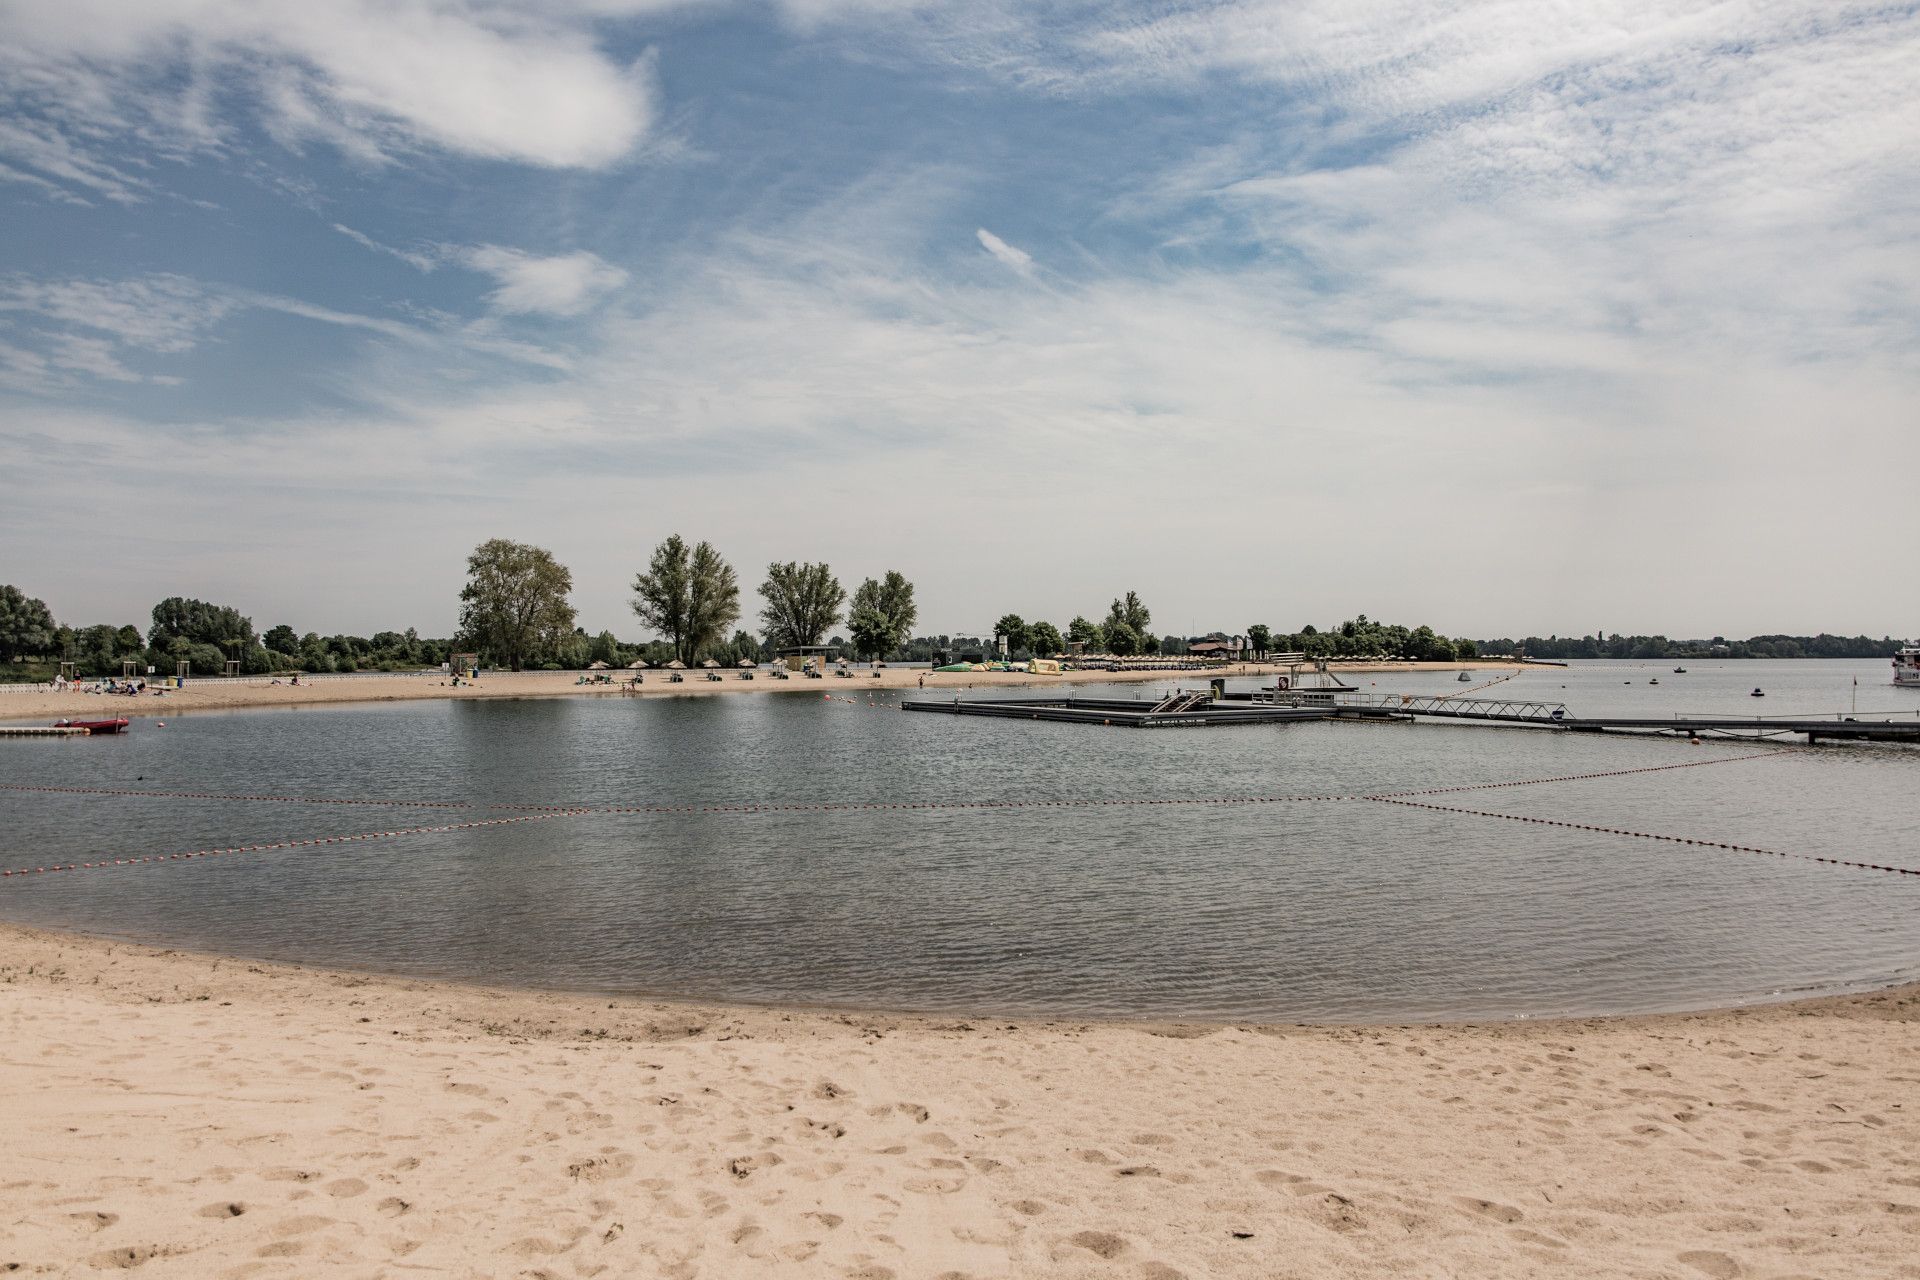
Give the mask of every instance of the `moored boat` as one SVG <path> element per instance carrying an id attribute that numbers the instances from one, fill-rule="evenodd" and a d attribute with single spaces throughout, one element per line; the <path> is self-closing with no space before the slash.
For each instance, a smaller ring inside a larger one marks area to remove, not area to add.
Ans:
<path id="1" fill-rule="evenodd" d="M 57 721 L 53 728 L 83 729 L 90 734 L 113 734 L 125 731 L 131 722 L 125 718 L 91 719 L 90 720 L 68 719 Z"/>
<path id="2" fill-rule="evenodd" d="M 1909 645 L 1903 647 L 1892 657 L 1892 683 L 1897 686 L 1920 687 L 1920 645 Z"/>

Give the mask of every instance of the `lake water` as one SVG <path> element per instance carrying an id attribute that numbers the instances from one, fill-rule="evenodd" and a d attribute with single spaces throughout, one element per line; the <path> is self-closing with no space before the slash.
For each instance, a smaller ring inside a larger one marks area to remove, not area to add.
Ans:
<path id="1" fill-rule="evenodd" d="M 1475 725 L 1330 723 L 1151 732 L 899 713 L 898 699 L 835 681 L 780 694 L 399 704 L 181 715 L 113 739 L 0 739 L 0 783 L 578 807 L 1052 801 L 1048 807 L 597 814 L 373 841 L 0 880 L 0 919 L 266 958 L 508 985 L 891 1009 L 1282 1021 L 1400 1021 L 1678 1009 L 1846 990 L 1920 978 L 1920 878 L 1352 800 L 1147 806 L 1146 800 L 1373 794 L 1749 756 L 1752 744 L 1584 735 Z M 1920 749 L 1824 744 L 1759 760 L 1435 797 L 1436 802 L 1920 868 Z M 0 792 L 0 866 L 42 865 L 512 816 L 508 811 Z M 1727 663 L 1587 663 L 1532 670 L 1486 694 L 1564 700 L 1575 713 L 1818 713 L 1858 708 L 1920 714 L 1920 691 L 1889 688 L 1885 662 Z M 1461 692 L 1451 676 L 1359 676 L 1380 692 Z M 1164 685 L 1077 686 L 1152 698 Z"/>

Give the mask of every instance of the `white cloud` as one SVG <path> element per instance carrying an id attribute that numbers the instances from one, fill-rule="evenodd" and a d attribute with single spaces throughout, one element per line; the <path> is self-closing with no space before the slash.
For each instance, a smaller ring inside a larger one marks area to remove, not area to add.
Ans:
<path id="1" fill-rule="evenodd" d="M 59 328 L 86 330 L 107 335 L 119 345 L 162 354 L 177 354 L 192 349 L 205 333 L 238 305 L 234 297 L 178 275 L 160 274 L 129 280 L 35 280 L 18 276 L 0 283 L 0 315 L 30 315 Z"/>
<path id="2" fill-rule="evenodd" d="M 627 272 L 584 250 L 545 258 L 498 245 L 481 245 L 454 251 L 458 259 L 470 268 L 495 277 L 500 286 L 490 297 L 490 305 L 499 312 L 513 314 L 537 313 L 564 316 L 580 315 L 606 294 L 626 283 Z"/>
<path id="3" fill-rule="evenodd" d="M 1024 276 L 1032 270 L 1032 259 L 1030 254 L 1008 243 L 984 228 L 976 229 L 976 237 L 983 248 L 993 257 Z"/>
<path id="4" fill-rule="evenodd" d="M 341 0 L 319 6 L 300 0 L 77 0 L 59 5 L 13 5 L 0 12 L 0 102 L 17 118 L 0 129 L 0 154 L 31 174 L 121 200 L 140 198 L 148 184 L 100 157 L 108 143 L 133 141 L 160 155 L 222 147 L 228 135 L 217 114 L 222 102 L 250 101 L 268 129 L 291 146 L 319 140 L 372 163 L 414 147 L 549 167 L 603 168 L 627 155 L 652 127 L 654 115 L 651 65 L 617 63 L 597 46 L 589 15 L 534 5 L 441 3 L 436 0 Z"/>

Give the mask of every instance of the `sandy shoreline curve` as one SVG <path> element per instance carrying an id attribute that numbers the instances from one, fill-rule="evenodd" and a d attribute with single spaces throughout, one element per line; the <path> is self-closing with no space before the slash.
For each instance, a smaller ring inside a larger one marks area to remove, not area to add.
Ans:
<path id="1" fill-rule="evenodd" d="M 870 690 L 953 692 L 1124 682 L 1159 682 L 1203 689 L 1208 678 L 1270 675 L 1286 669 L 1264 664 L 1238 664 L 1222 669 L 1181 671 L 1077 672 L 1057 676 L 1016 673 L 929 673 L 922 669 L 886 668 L 874 674 L 861 667 L 849 678 L 773 680 L 762 671 L 752 680 L 741 680 L 735 671 L 723 671 L 720 681 L 708 681 L 700 671 L 687 672 L 683 683 L 669 683 L 666 672 L 648 671 L 644 683 L 630 692 L 615 685 L 578 685 L 578 672 L 488 673 L 477 683 L 454 686 L 438 675 L 361 676 L 318 680 L 296 686 L 214 678 L 190 679 L 183 689 L 135 697 L 52 691 L 47 685 L 29 691 L 0 689 L 0 720 L 77 716 L 162 717 L 195 711 L 396 701 L 545 697 L 618 698 L 760 693 L 856 695 Z M 1393 672 L 1443 672 L 1462 669 L 1485 673 L 1485 680 L 1528 669 L 1508 663 L 1474 661 L 1451 663 L 1340 663 L 1335 673 L 1354 677 Z"/>
<path id="2" fill-rule="evenodd" d="M 8 1274 L 71 1275 L 133 1267 L 150 1276 L 442 1274 L 473 1276 L 1137 1277 L 1430 1275 L 1920 1276 L 1920 987 L 1705 1013 L 1451 1026 L 1282 1027 L 861 1014 L 500 990 L 192 954 L 14 926 L 0 926 L 0 1179 L 6 1190 L 0 1265 Z"/>

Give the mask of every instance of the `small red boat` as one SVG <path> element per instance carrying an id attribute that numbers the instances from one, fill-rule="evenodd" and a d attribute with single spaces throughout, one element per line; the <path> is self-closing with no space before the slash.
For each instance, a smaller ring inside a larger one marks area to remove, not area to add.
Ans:
<path id="1" fill-rule="evenodd" d="M 111 734 L 123 732 L 131 722 L 125 718 L 112 718 L 91 720 L 58 720 L 53 727 L 60 728 L 84 729 L 90 734 Z"/>

